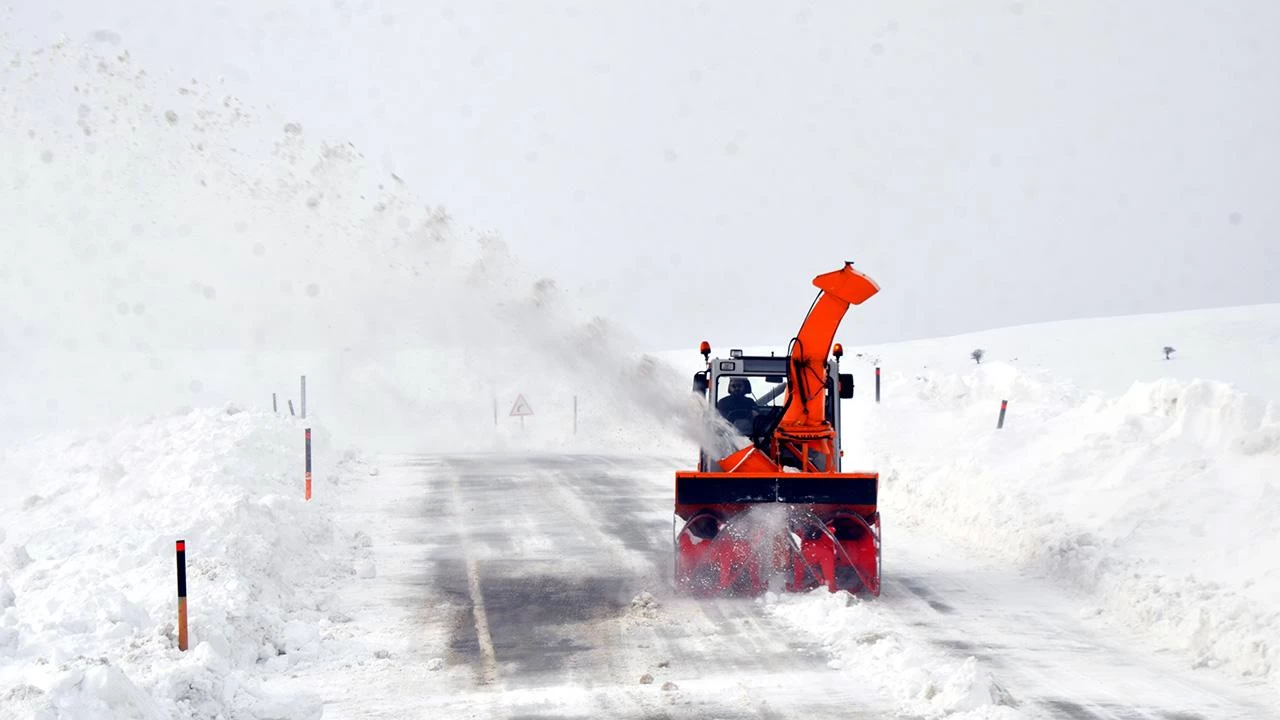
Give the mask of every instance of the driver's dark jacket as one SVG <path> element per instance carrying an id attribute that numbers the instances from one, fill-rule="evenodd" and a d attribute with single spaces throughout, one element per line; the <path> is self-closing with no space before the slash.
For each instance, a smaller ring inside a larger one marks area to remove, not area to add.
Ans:
<path id="1" fill-rule="evenodd" d="M 727 418 L 732 412 L 742 410 L 755 410 L 757 405 L 755 400 L 745 395 L 728 395 L 717 402 L 717 409 L 721 414 Z"/>

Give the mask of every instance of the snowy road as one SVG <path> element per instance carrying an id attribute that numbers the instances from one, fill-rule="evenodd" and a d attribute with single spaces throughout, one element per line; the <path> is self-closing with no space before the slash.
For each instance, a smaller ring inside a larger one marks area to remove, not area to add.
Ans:
<path id="1" fill-rule="evenodd" d="M 1077 720 L 1173 720 L 1262 719 L 1278 717 L 1268 706 L 1265 694 L 1241 691 L 1209 676 L 1189 673 L 1173 659 L 1133 650 L 1146 642 L 1142 638 L 1126 636 L 1113 629 L 1090 626 L 1079 618 L 1080 602 L 1045 581 L 1010 569 L 987 566 L 971 561 L 959 561 L 940 543 L 900 533 L 894 551 L 886 550 L 886 584 L 881 600 L 894 615 L 913 626 L 930 644 L 977 658 L 1011 694 L 1028 716 Z"/>
<path id="2" fill-rule="evenodd" d="M 532 456 L 475 455 L 398 457 L 357 511 L 369 525 L 379 574 L 350 599 L 352 616 L 372 646 L 393 647 L 365 664 L 330 668 L 309 678 L 325 687 L 326 717 L 644 717 L 899 717 L 904 703 L 880 682 L 860 682 L 857 663 L 841 662 L 838 648 L 784 620 L 753 600 L 696 601 L 671 595 L 670 460 L 548 455 Z M 1048 584 L 1014 571 L 961 560 L 929 539 L 907 536 L 887 525 L 885 593 L 873 609 L 895 628 L 926 643 L 932 655 L 957 661 L 973 655 L 1005 691 L 1021 717 L 1102 718 L 1177 720 L 1273 717 L 1260 694 L 1179 669 L 1173 660 L 1135 651 L 1136 639 L 1109 636 L 1077 619 L 1077 606 Z"/>

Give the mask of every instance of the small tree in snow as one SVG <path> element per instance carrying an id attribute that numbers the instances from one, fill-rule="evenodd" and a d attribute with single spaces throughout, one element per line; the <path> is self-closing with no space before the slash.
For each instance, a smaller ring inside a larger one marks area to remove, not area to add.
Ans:
<path id="1" fill-rule="evenodd" d="M 1163 350 L 1166 360 L 1170 358 L 1171 354 L 1177 350 L 1171 346 L 1164 346 Z"/>
<path id="2" fill-rule="evenodd" d="M 970 355 L 971 359 L 975 360 L 975 363 L 980 364 L 982 359 L 985 355 L 985 351 L 979 348 L 972 351 Z"/>

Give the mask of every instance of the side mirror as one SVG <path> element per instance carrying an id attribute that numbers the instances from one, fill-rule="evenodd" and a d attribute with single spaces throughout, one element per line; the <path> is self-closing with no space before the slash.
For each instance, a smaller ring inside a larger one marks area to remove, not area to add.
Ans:
<path id="1" fill-rule="evenodd" d="M 838 374 L 838 385 L 839 397 L 842 399 L 849 399 L 854 397 L 854 379 L 852 374 L 844 373 Z"/>
<path id="2" fill-rule="evenodd" d="M 706 372 L 701 372 L 695 373 L 693 380 L 693 392 L 705 396 L 709 388 L 709 384 Z"/>

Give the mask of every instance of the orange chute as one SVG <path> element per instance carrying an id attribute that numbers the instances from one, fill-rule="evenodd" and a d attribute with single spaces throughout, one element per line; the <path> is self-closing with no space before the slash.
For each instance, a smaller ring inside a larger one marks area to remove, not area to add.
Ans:
<path id="1" fill-rule="evenodd" d="M 812 283 L 822 291 L 792 342 L 787 392 L 787 409 L 778 428 L 783 434 L 795 436 L 820 436 L 830 434 L 832 429 L 825 419 L 825 398 L 827 382 L 827 360 L 836 331 L 850 304 L 861 304 L 880 290 L 875 282 L 852 267 L 852 263 L 847 262 L 842 269 L 817 276 Z"/>

